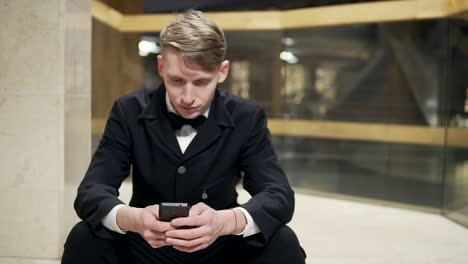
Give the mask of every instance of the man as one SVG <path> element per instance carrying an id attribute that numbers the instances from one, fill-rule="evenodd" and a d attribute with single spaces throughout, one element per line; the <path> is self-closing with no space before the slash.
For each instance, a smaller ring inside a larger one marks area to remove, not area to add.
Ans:
<path id="1" fill-rule="evenodd" d="M 294 194 L 278 162 L 271 142 L 264 111 L 251 102 L 216 88 L 227 78 L 230 63 L 225 59 L 226 43 L 222 30 L 200 12 L 191 10 L 181 15 L 161 33 L 162 52 L 158 59 L 158 71 L 164 81 L 164 85 L 153 91 L 141 89 L 116 101 L 111 111 L 103 137 L 79 188 L 75 204 L 76 211 L 84 221 L 77 224 L 69 234 L 61 263 L 299 263 L 304 263 L 305 256 L 293 231 L 285 225 L 292 217 L 294 206 Z M 192 205 L 188 217 L 180 217 L 168 222 L 158 220 L 160 202 L 186 202 Z M 133 174 L 133 196 L 128 206 L 118 199 L 118 188 L 129 173 L 131 166 Z M 245 204 L 239 207 L 235 187 L 242 173 L 244 187 L 253 197 Z"/>

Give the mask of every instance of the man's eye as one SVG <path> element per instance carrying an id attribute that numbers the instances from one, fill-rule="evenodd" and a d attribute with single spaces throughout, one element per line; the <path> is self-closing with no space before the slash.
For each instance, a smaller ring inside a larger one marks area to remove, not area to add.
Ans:
<path id="1" fill-rule="evenodd" d="M 195 85 L 200 86 L 206 85 L 208 82 L 204 80 L 198 80 L 200 81 L 195 81 Z"/>

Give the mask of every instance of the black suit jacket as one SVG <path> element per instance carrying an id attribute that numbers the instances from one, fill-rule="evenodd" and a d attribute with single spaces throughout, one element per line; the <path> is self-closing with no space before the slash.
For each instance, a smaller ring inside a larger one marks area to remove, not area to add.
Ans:
<path id="1" fill-rule="evenodd" d="M 244 175 L 243 186 L 253 197 L 243 207 L 249 212 L 261 231 L 261 236 L 257 236 L 255 244 L 264 244 L 279 226 L 290 221 L 294 208 L 294 194 L 283 171 L 280 167 L 270 137 L 265 112 L 252 102 L 218 89 L 211 105 L 208 118 L 186 150 L 183 155 L 167 118 L 167 109 L 165 101 L 165 89 L 163 85 L 152 91 L 141 89 L 120 98 L 115 102 L 106 125 L 105 131 L 84 178 L 79 187 L 75 203 L 75 208 L 80 218 L 86 220 L 99 237 L 108 238 L 113 236 L 113 232 L 107 229 L 101 224 L 101 220 L 115 206 L 122 203 L 118 198 L 118 190 L 122 182 L 128 176 L 131 167 L 133 178 L 133 194 L 129 205 L 136 207 L 143 207 L 163 202 L 187 202 L 191 204 L 203 202 L 215 209 L 225 209 L 237 206 L 237 193 L 235 187 L 239 180 L 242 171 Z"/>

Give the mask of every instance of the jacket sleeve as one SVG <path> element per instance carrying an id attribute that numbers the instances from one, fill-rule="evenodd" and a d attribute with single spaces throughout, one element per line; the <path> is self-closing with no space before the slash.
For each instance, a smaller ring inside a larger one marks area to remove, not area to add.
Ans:
<path id="1" fill-rule="evenodd" d="M 278 159 L 272 144 L 270 133 L 267 127 L 267 121 L 265 113 L 262 109 L 258 109 L 254 116 L 249 130 L 251 134 L 241 154 L 241 166 L 244 173 L 244 180 L 243 182 L 244 188 L 253 196 L 246 204 L 242 205 L 251 215 L 261 232 L 261 237 L 248 242 L 258 246 L 263 246 L 279 227 L 285 224 L 291 220 L 294 210 L 294 193 L 289 184 L 287 177 L 278 162 Z"/>
<path id="2" fill-rule="evenodd" d="M 93 157 L 84 178 L 80 184 L 74 206 L 77 213 L 80 218 L 86 221 L 97 236 L 103 238 L 113 238 L 113 232 L 104 227 L 101 222 L 105 215 L 107 215 L 113 207 L 124 202 L 118 199 L 119 194 L 118 190 L 122 182 L 129 174 L 131 163 L 131 149 L 132 147 L 130 133 L 126 124 L 123 110 L 119 101 L 115 101 L 109 116 L 103 136 Z"/>

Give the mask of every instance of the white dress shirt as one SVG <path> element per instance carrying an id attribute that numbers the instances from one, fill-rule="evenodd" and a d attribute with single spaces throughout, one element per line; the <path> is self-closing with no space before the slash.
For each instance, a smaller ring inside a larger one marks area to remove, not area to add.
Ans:
<path id="1" fill-rule="evenodd" d="M 187 148 L 192 141 L 195 137 L 198 131 L 189 125 L 183 125 L 180 129 L 175 131 L 176 137 L 180 147 L 183 154 Z M 120 204 L 116 206 L 103 218 L 102 223 L 105 227 L 113 231 L 123 234 L 127 233 L 121 229 L 117 224 L 117 211 L 122 207 L 127 205 Z M 236 235 L 242 235 L 245 237 L 253 235 L 260 232 L 258 227 L 249 213 L 243 207 L 238 207 L 243 213 L 246 219 L 247 223 L 243 231 Z M 166 104 L 169 111 L 177 114 L 174 108 L 169 99 L 168 95 L 166 93 Z M 207 109 L 207 111 L 203 115 L 208 118 L 209 110 L 211 109 Z"/>

